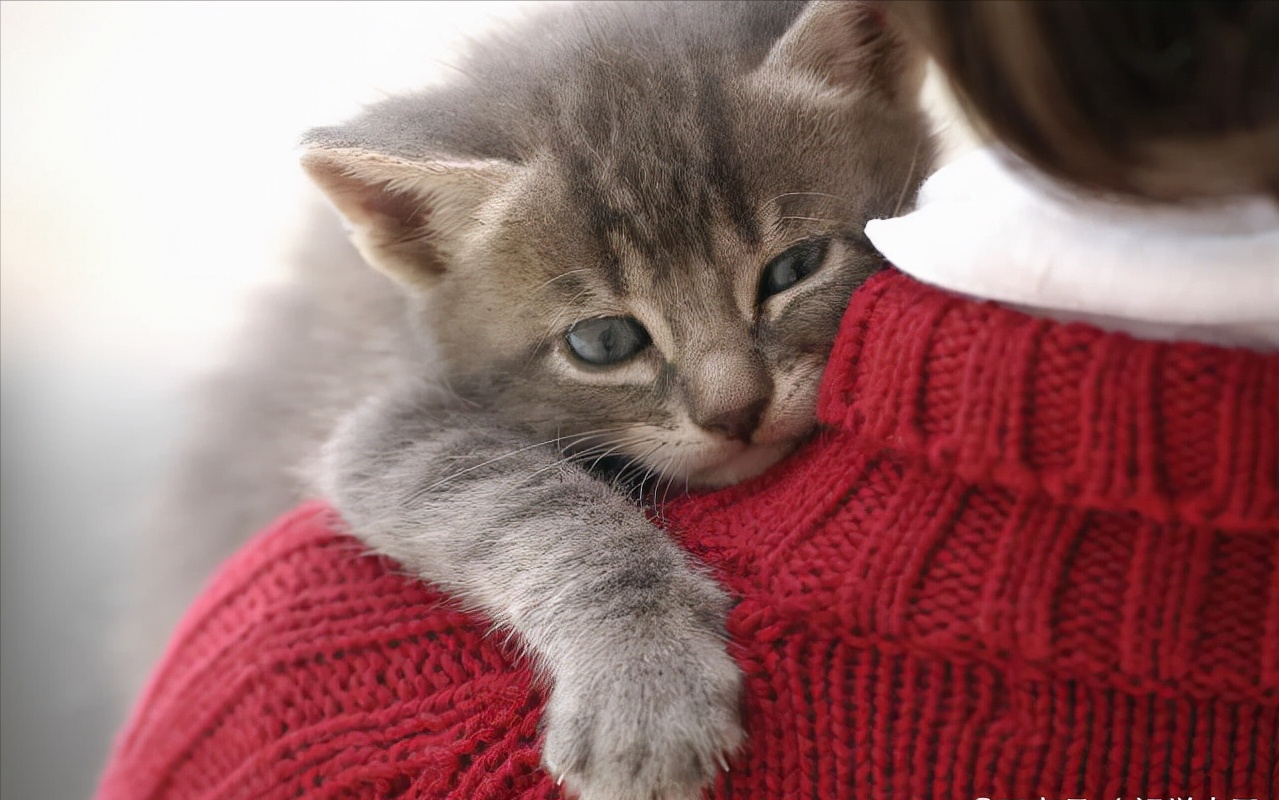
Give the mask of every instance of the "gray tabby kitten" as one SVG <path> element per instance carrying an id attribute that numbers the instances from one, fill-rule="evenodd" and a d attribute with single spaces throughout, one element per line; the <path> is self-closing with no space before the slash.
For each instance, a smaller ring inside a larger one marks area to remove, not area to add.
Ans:
<path id="1" fill-rule="evenodd" d="M 332 500 L 359 539 L 517 634 L 553 687 L 545 713 L 544 766 L 586 800 L 695 797 L 743 737 L 738 712 L 741 679 L 722 638 L 729 599 L 645 514 L 626 487 L 717 487 L 756 476 L 814 432 L 817 385 L 849 295 L 881 262 L 861 233 L 866 219 L 891 215 L 908 202 L 930 163 L 931 147 L 915 98 L 923 70 L 868 3 L 648 2 L 557 8 L 475 47 L 446 86 L 379 102 L 348 124 L 310 131 L 303 165 L 343 217 L 358 257 L 325 219 L 308 244 L 296 282 L 270 305 L 241 360 L 219 380 L 198 442 L 172 496 L 173 520 L 220 551 L 313 490 Z M 312 463 L 315 482 L 278 479 L 275 469 Z"/>

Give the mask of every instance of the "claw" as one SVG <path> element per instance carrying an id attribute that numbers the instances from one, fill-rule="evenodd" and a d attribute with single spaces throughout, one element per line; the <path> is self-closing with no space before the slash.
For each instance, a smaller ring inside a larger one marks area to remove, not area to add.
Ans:
<path id="1" fill-rule="evenodd" d="M 718 756 L 719 764 L 722 770 L 726 773 L 731 772 L 730 766 L 724 754 L 719 752 Z"/>

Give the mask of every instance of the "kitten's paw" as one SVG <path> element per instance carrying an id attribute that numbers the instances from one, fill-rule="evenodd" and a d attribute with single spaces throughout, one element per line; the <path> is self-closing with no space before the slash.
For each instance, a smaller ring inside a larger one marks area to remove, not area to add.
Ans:
<path id="1" fill-rule="evenodd" d="M 739 716 L 742 679 L 721 638 L 709 635 L 657 642 L 632 643 L 625 653 L 600 653 L 608 658 L 595 669 L 563 671 L 559 673 L 546 710 L 543 764 L 570 794 L 585 800 L 695 800 L 721 769 L 728 770 L 728 758 L 744 739 Z"/>

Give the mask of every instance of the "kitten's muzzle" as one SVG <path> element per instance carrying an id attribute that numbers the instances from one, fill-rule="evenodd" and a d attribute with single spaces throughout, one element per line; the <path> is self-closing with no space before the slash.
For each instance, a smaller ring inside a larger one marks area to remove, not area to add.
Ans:
<path id="1" fill-rule="evenodd" d="M 756 477 L 791 453 L 798 445 L 799 441 L 785 441 L 766 445 L 746 445 L 735 453 L 711 465 L 690 471 L 685 478 L 687 485 L 692 488 L 703 489 L 711 489 L 723 487 Z"/>

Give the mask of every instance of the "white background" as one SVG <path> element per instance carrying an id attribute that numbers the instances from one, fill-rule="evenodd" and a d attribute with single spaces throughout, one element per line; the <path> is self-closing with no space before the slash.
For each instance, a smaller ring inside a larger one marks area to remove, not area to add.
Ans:
<path id="1" fill-rule="evenodd" d="M 459 38 L 516 12 L 521 3 L 7 2 L 0 5 L 0 379 L 3 428 L 0 606 L 0 795 L 7 800 L 55 800 L 88 796 L 122 712 L 110 703 L 112 630 L 137 510 L 157 476 L 182 417 L 179 386 L 214 362 L 247 293 L 277 275 L 309 192 L 296 163 L 295 141 L 307 127 L 337 122 L 384 94 L 439 80 Z"/>

